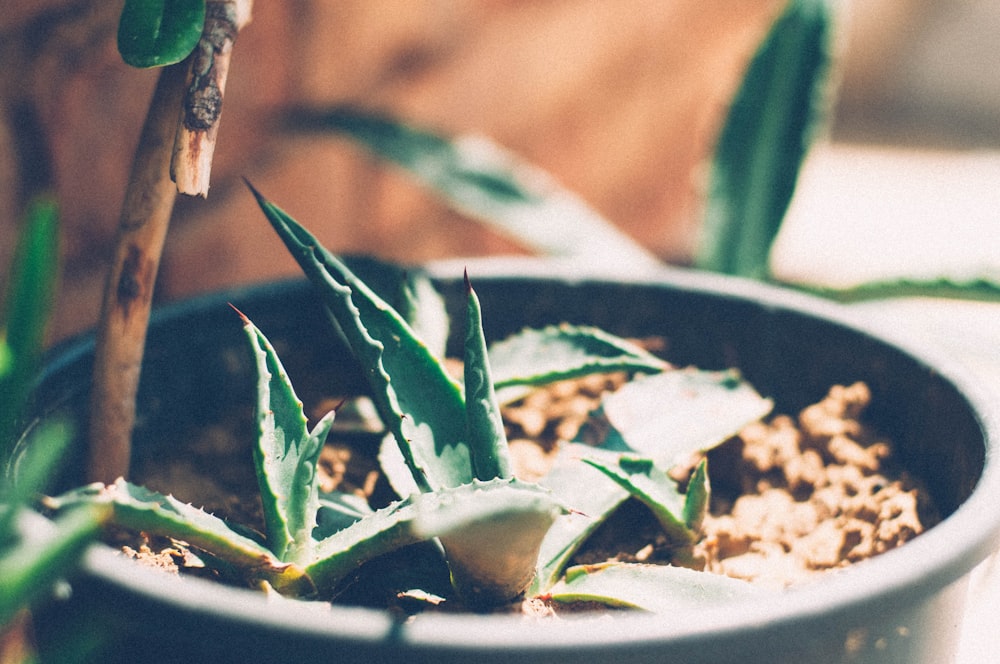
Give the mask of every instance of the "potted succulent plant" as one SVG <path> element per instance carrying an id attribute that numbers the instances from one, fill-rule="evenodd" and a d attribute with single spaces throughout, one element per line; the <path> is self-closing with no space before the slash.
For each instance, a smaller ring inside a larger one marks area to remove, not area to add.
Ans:
<path id="1" fill-rule="evenodd" d="M 568 512 L 535 487 L 497 479 L 432 491 L 366 516 L 355 507 L 356 526 L 319 536 L 310 555 L 278 559 L 270 539 L 223 528 L 202 511 L 122 483 L 115 490 L 84 488 L 57 501 L 113 504 L 123 523 L 174 536 L 211 555 L 209 568 L 250 570 L 234 575 L 281 590 L 270 594 L 149 570 L 102 547 L 87 558 L 88 575 L 74 586 L 73 601 L 58 606 L 45 625 L 64 625 L 80 615 L 123 630 L 113 652 L 152 652 L 203 659 L 274 661 L 325 652 L 338 661 L 377 661 L 399 656 L 416 661 L 619 659 L 701 661 L 942 661 L 955 646 L 957 623 L 938 619 L 961 612 L 967 573 L 994 546 L 998 522 L 987 507 L 1000 487 L 996 471 L 986 460 L 997 433 L 983 401 L 939 359 L 895 345 L 858 328 L 834 308 L 755 284 L 669 271 L 643 279 L 582 279 L 576 273 L 541 264 L 517 274 L 483 274 L 474 279 L 490 336 L 563 323 L 594 324 L 628 336 L 665 338 L 672 362 L 718 370 L 735 366 L 785 413 L 805 406 L 837 382 L 864 380 L 873 392 L 869 422 L 891 438 L 904 465 L 923 480 L 945 519 L 902 547 L 785 591 L 751 590 L 740 582 L 713 584 L 707 572 L 696 586 L 713 601 L 664 592 L 662 582 L 643 578 L 639 587 L 656 591 L 635 597 L 630 590 L 584 589 L 587 598 L 611 597 L 648 610 L 549 618 L 426 611 L 411 619 L 399 614 L 400 606 L 452 601 L 448 572 L 437 550 L 405 549 L 425 585 L 414 585 L 389 561 L 373 577 L 394 580 L 394 610 L 286 600 L 328 580 L 319 551 L 330 546 L 357 562 L 388 538 L 413 536 L 411 526 L 426 518 L 422 536 L 441 535 L 450 565 L 462 564 L 449 519 L 433 522 L 440 504 L 422 512 L 427 502 L 457 498 L 460 516 L 478 511 L 489 527 L 472 531 L 492 563 L 512 552 L 505 520 L 564 523 L 600 521 L 597 512 Z M 239 414 L 243 429 L 271 442 L 316 441 L 317 429 L 307 429 L 270 349 L 287 348 L 284 360 L 309 407 L 329 396 L 366 390 L 366 371 L 351 362 L 307 284 L 291 283 L 211 298 L 165 314 L 151 328 L 150 351 L 135 440 L 138 467 L 197 452 L 175 449 L 197 419 L 224 422 Z M 79 404 L 92 361 L 87 343 L 72 349 L 41 388 L 46 403 Z M 471 299 L 465 281 L 452 274 L 435 278 L 452 310 L 464 311 Z M 239 317 L 225 304 L 228 300 L 269 333 L 270 347 L 249 327 L 256 351 L 249 353 Z M 346 434 L 376 455 L 380 437 L 367 430 Z M 600 476 L 580 475 L 584 498 L 600 497 Z M 316 536 L 336 507 L 323 496 L 319 530 L 305 527 Z M 235 451 L 252 469 L 252 434 Z M 268 486 L 285 470 L 260 457 L 257 468 L 270 467 Z M 619 467 L 633 473 L 649 467 L 637 458 Z M 259 384 L 256 372 L 265 366 L 269 376 Z M 252 414 L 254 395 L 266 402 Z M 734 389 L 725 380 L 714 389 Z"/>
<path id="2" fill-rule="evenodd" d="M 323 250 L 304 228 L 257 193 L 263 212 L 315 285 L 284 284 L 212 298 L 164 313 L 150 331 L 131 454 L 106 454 L 92 439 L 89 472 L 101 476 L 131 457 L 133 471 L 175 453 L 192 463 L 204 438 L 192 450 L 180 443 L 187 429 L 236 424 L 246 432 L 232 476 L 250 469 L 260 515 L 226 519 L 126 480 L 104 480 L 51 498 L 45 504 L 58 512 L 81 504 L 111 511 L 117 525 L 172 540 L 166 553 L 254 591 L 145 570 L 105 549 L 94 550 L 70 601 L 50 606 L 41 642 L 51 648 L 69 626 L 98 622 L 110 633 L 106 651 L 169 658 L 276 661 L 319 654 L 337 661 L 440 660 L 802 661 L 942 661 L 955 645 L 955 626 L 934 621 L 943 612 L 961 611 L 965 574 L 992 548 L 1000 525 L 985 509 L 1000 488 L 996 470 L 987 461 L 997 433 L 981 399 L 945 363 L 860 330 L 836 310 L 768 287 L 646 266 L 638 278 L 584 276 L 573 263 L 491 274 L 489 264 L 470 265 L 471 279 L 445 269 L 425 275 L 346 261 Z M 905 546 L 791 590 L 771 593 L 723 576 L 679 568 L 696 565 L 711 493 L 704 460 L 688 463 L 776 408 L 793 413 L 820 399 L 832 385 L 863 380 L 873 395 L 866 423 L 894 440 L 896 459 L 920 481 L 944 520 Z M 514 478 L 501 405 L 525 396 L 511 393 L 561 379 L 624 373 L 633 378 L 600 405 L 595 445 L 564 444 L 538 482 Z M 414 145 L 438 160 L 401 159 L 458 203 L 515 228 L 556 197 L 536 197 L 445 142 L 408 137 L 401 126 L 341 112 L 321 115 L 317 124 L 346 126 L 370 146 L 397 158 Z M 657 532 L 649 546 L 677 565 L 585 564 L 562 572 L 632 497 L 645 506 Z M 80 409 L 95 361 L 91 341 L 65 349 L 35 392 L 37 412 L 64 412 L 100 436 L 108 411 Z M 343 436 L 376 460 L 393 494 L 389 504 L 318 490 L 320 455 L 329 436 Z M 535 620 L 481 613 L 522 598 L 579 606 L 581 601 L 642 609 Z M 363 417 L 366 401 L 333 401 L 335 415 L 306 416 L 321 398 L 368 396 L 378 417 Z M 112 283 L 118 296 L 130 296 L 127 251 Z M 656 338 L 668 347 L 663 357 L 623 338 Z M 441 322 L 443 309 L 465 323 L 449 341 Z M 447 350 L 464 362 L 463 375 L 453 379 L 444 360 Z M 788 198 L 764 205 L 758 216 L 769 221 Z M 392 601 L 378 610 L 363 606 L 387 590 Z M 361 424 L 330 433 L 355 411 Z M 82 478 L 71 472 L 63 486 L 78 485 Z M 329 605 L 331 598 L 350 599 L 348 607 Z M 624 243 L 631 261 L 647 261 Z M 107 338 L 97 341 L 98 368 Z M 770 398 L 760 397 L 732 368 Z"/>

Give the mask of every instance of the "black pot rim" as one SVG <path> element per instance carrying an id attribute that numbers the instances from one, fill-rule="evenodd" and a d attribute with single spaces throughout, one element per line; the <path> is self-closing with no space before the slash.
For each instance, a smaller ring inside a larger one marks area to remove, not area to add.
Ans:
<path id="1" fill-rule="evenodd" d="M 456 279 L 467 266 L 474 282 L 497 278 L 547 279 L 578 285 L 595 280 L 689 289 L 731 298 L 750 298 L 777 310 L 792 310 L 854 329 L 896 347 L 930 367 L 958 389 L 976 412 L 987 444 L 984 470 L 971 496 L 949 517 L 906 545 L 794 589 L 774 594 L 761 604 L 728 604 L 690 615 L 664 617 L 630 613 L 604 622 L 595 630 L 592 617 L 533 622 L 518 616 L 496 616 L 432 614 L 402 626 L 384 611 L 295 602 L 275 602 L 256 592 L 226 587 L 193 578 L 174 578 L 133 564 L 103 545 L 92 547 L 82 564 L 86 574 L 191 615 L 209 615 L 269 630 L 359 644 L 405 643 L 407 647 L 475 651 L 515 648 L 534 652 L 569 650 L 596 644 L 634 646 L 651 643 L 726 639 L 750 632 L 794 632 L 798 626 L 820 618 L 832 624 L 848 620 L 856 610 L 919 602 L 961 578 L 997 548 L 1000 537 L 1000 416 L 994 399 L 957 362 L 928 347 L 858 320 L 846 307 L 789 290 L 740 279 L 669 267 L 629 277 L 580 269 L 578 264 L 536 259 L 481 259 L 466 261 L 445 261 L 428 266 L 432 276 Z M 164 308 L 155 314 L 159 318 L 175 316 L 208 300 L 223 303 L 258 288 L 271 288 L 273 284 L 212 294 Z"/>

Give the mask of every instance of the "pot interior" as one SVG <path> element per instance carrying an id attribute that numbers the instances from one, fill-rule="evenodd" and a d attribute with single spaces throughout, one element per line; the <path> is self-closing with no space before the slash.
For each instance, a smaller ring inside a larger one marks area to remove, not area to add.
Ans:
<path id="1" fill-rule="evenodd" d="M 736 287 L 690 275 L 676 279 L 667 274 L 642 284 L 613 279 L 586 281 L 568 277 L 486 276 L 473 281 L 482 304 L 486 334 L 495 341 L 523 328 L 566 322 L 598 326 L 621 336 L 665 338 L 668 361 L 710 369 L 738 368 L 760 393 L 775 400 L 775 413 L 795 413 L 823 397 L 832 385 L 866 381 L 873 394 L 865 419 L 893 442 L 903 465 L 924 482 L 943 517 L 951 516 L 969 499 L 985 471 L 991 424 L 938 362 L 852 325 L 839 308 L 780 290 L 741 283 Z M 315 300 L 309 283 L 293 281 L 208 296 L 159 311 L 149 333 L 140 394 L 133 464 L 145 463 L 204 422 L 231 422 L 234 416 L 250 431 L 254 389 L 252 362 L 239 319 L 226 303 L 238 307 L 268 336 L 277 349 L 308 412 L 317 400 L 331 392 L 364 391 L 363 377 Z M 70 413 L 85 432 L 86 398 L 92 362 L 92 341 L 85 339 L 57 349 L 36 394 L 36 415 L 55 409 Z M 941 588 L 962 576 L 989 551 L 1000 524 L 991 516 L 962 551 L 919 563 L 924 570 L 947 569 L 935 587 Z M 844 606 L 865 601 L 867 579 L 824 597 L 800 593 L 789 611 L 798 616 L 833 597 Z M 461 278 L 446 277 L 437 279 L 456 320 L 460 320 L 465 286 Z M 69 462 L 60 482 L 64 488 L 78 483 L 81 459 Z M 901 588 L 909 580 L 902 571 L 890 584 Z M 773 620 L 777 626 L 786 614 L 776 603 Z M 996 498 L 998 481 L 993 477 L 987 490 Z M 748 626 L 763 620 L 757 615 L 744 619 Z M 935 537 L 937 526 L 916 540 Z M 949 533 L 967 530 L 965 521 Z"/>

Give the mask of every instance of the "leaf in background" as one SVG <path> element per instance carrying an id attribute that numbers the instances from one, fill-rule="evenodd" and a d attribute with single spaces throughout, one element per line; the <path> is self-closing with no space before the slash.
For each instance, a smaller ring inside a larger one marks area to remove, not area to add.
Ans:
<path id="1" fill-rule="evenodd" d="M 206 0 L 126 0 L 120 17 L 117 36 L 118 50 L 124 61 L 131 66 L 141 68 L 158 67 L 178 63 L 191 53 L 201 38 L 206 16 Z"/>
<path id="2" fill-rule="evenodd" d="M 352 273 L 344 263 L 320 245 L 317 239 L 283 211 L 251 188 L 261 209 L 307 276 L 318 289 L 322 300 L 337 322 L 362 366 L 366 368 L 373 400 L 386 426 L 393 434 L 416 485 L 423 491 L 466 484 L 474 477 L 470 451 L 465 441 L 465 403 L 459 387 L 434 355 L 397 312 Z"/>
<path id="3" fill-rule="evenodd" d="M 319 456 L 334 419 L 332 411 L 319 421 L 312 432 L 308 430 L 302 402 L 296 395 L 285 370 L 268 340 L 248 318 L 240 313 L 247 336 L 253 349 L 258 378 L 256 412 L 258 435 L 253 453 L 262 502 L 269 548 L 283 561 L 301 563 L 311 552 L 319 500 L 316 474 Z"/>
<path id="4" fill-rule="evenodd" d="M 127 482 L 120 478 L 113 485 L 91 484 L 45 500 L 46 506 L 59 511 L 81 505 L 110 505 L 113 510 L 112 522 L 121 527 L 154 535 L 160 535 L 183 541 L 251 574 L 254 579 L 268 581 L 275 589 L 293 594 L 305 591 L 311 584 L 301 567 L 283 562 L 262 544 L 236 532 L 222 519 L 176 499 Z"/>
<path id="5" fill-rule="evenodd" d="M 593 327 L 563 324 L 542 329 L 526 329 L 492 345 L 489 350 L 496 389 L 511 395 L 503 398 L 506 402 L 520 395 L 521 391 L 510 391 L 513 386 L 534 386 L 596 373 L 607 373 L 615 371 L 658 373 L 669 367 L 668 363 L 633 343 Z"/>
<path id="6" fill-rule="evenodd" d="M 47 320 L 53 302 L 58 273 L 58 211 L 55 201 L 48 197 L 40 197 L 31 202 L 16 249 L 4 302 L 4 308 L 0 314 L 0 350 L 3 356 L 0 366 L 0 464 L 6 464 L 13 450 L 15 439 L 14 428 L 39 363 Z"/>
<path id="7" fill-rule="evenodd" d="M 915 297 L 942 298 L 1000 302 L 1000 282 L 985 278 L 966 281 L 942 278 L 941 279 L 923 280 L 900 279 L 893 281 L 884 281 L 872 282 L 845 289 L 835 289 L 816 286 L 804 287 L 795 284 L 791 285 L 846 303 L 855 303 L 892 298 Z"/>
<path id="8" fill-rule="evenodd" d="M 762 397 L 734 371 L 712 372 L 689 368 L 636 378 L 604 398 L 597 413 L 600 424 L 587 424 L 582 427 L 577 439 L 584 440 L 596 437 L 605 448 L 632 452 L 652 459 L 668 468 L 688 461 L 694 454 L 708 450 L 736 434 L 747 424 L 767 415 L 773 406 L 771 401 Z"/>
<path id="9" fill-rule="evenodd" d="M 572 567 L 567 571 L 565 580 L 551 590 L 551 599 L 562 603 L 579 601 L 598 602 L 611 606 L 626 607 L 664 614 L 716 607 L 725 602 L 761 596 L 762 592 L 750 583 L 721 575 L 672 566 L 617 563 Z"/>
<path id="10" fill-rule="evenodd" d="M 527 163 L 485 138 L 465 137 L 450 141 L 440 136 L 380 116 L 342 107 L 319 113 L 302 111 L 290 119 L 294 129 L 333 131 L 347 135 L 381 158 L 389 160 L 408 170 L 416 179 L 437 193 L 457 211 L 487 223 L 531 249 L 544 254 L 575 257 L 599 265 L 619 266 L 630 273 L 660 267 L 660 262 L 573 194 L 562 188 L 545 172 Z"/>
<path id="11" fill-rule="evenodd" d="M 647 506 L 660 523 L 673 546 L 681 547 L 693 544 L 697 538 L 697 534 L 688 527 L 684 519 L 685 496 L 678 490 L 675 481 L 668 476 L 666 470 L 657 467 L 652 460 L 625 455 L 621 455 L 615 464 L 591 457 L 584 457 L 584 462 L 600 471 L 638 500 Z"/>
<path id="12" fill-rule="evenodd" d="M 38 422 L 26 432 L 23 439 L 19 441 L 18 450 L 3 470 L 3 475 L 0 479 L 0 505 L 5 506 L 6 510 L 0 512 L 0 549 L 6 536 L 10 533 L 17 510 L 13 508 L 27 504 L 43 491 L 51 480 L 72 438 L 72 427 L 64 420 L 54 418 Z"/>
<path id="13" fill-rule="evenodd" d="M 464 379 L 467 437 L 474 472 L 477 479 L 485 481 L 498 478 L 506 479 L 511 477 L 510 462 L 507 439 L 492 379 L 490 362 L 483 330 L 480 303 L 466 273 L 465 278 L 467 297 L 467 323 L 464 347 Z"/>
<path id="14" fill-rule="evenodd" d="M 715 150 L 711 171 L 700 245 L 696 258 L 696 267 L 723 273 L 758 278 L 768 278 L 768 255 L 793 193 L 801 163 L 825 110 L 831 55 L 832 10 L 828 0 L 791 0 L 753 59 L 730 109 Z"/>
<path id="15" fill-rule="evenodd" d="M 106 506 L 90 505 L 74 509 L 51 520 L 27 509 L 7 505 L 0 508 L 15 512 L 12 522 L 16 530 L 14 543 L 4 543 L 0 557 L 0 577 L 3 581 L 3 590 L 0 594 L 0 634 L 16 613 L 44 593 L 78 561 L 81 554 L 97 534 L 109 510 Z"/>

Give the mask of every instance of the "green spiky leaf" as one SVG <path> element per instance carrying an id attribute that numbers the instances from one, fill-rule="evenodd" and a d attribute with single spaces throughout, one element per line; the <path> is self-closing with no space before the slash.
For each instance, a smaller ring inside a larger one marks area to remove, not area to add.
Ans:
<path id="1" fill-rule="evenodd" d="M 697 540 L 697 534 L 688 527 L 684 519 L 685 496 L 678 490 L 675 482 L 668 476 L 666 470 L 658 467 L 653 460 L 626 455 L 622 455 L 617 459 L 617 463 L 611 463 L 591 457 L 583 459 L 584 462 L 600 471 L 649 508 L 660 523 L 673 546 L 689 546 Z"/>
<path id="2" fill-rule="evenodd" d="M 669 468 L 721 443 L 770 411 L 773 403 L 762 398 L 733 372 L 706 372 L 684 369 L 636 378 L 605 399 L 602 408 L 612 427 L 608 436 L 604 425 L 597 431 L 582 431 L 582 437 L 597 438 L 603 450 L 576 442 L 562 447 L 550 472 L 541 482 L 575 512 L 559 518 L 543 543 L 533 592 L 544 592 L 556 581 L 570 558 L 582 544 L 629 496 L 628 491 L 598 470 L 581 462 L 585 458 L 596 459 L 606 464 L 616 464 L 622 450 L 648 457 L 661 467 Z M 683 505 L 676 514 L 684 514 Z"/>
<path id="3" fill-rule="evenodd" d="M 669 566 L 616 563 L 573 567 L 567 571 L 565 580 L 552 589 L 550 597 L 557 602 L 599 602 L 610 606 L 631 608 L 668 615 L 680 611 L 686 612 L 717 607 L 724 603 L 759 596 L 762 592 L 747 582 L 720 575 Z"/>
<path id="4" fill-rule="evenodd" d="M 463 486 L 414 495 L 380 510 L 335 533 L 317 544 L 313 562 L 307 566 L 307 572 L 320 589 L 330 589 L 347 574 L 365 562 L 404 546 L 437 537 L 444 540 L 453 574 L 487 590 L 493 585 L 509 589 L 513 584 L 508 575 L 527 585 L 534 571 L 534 554 L 547 526 L 561 509 L 549 493 L 536 486 L 514 480 L 494 480 L 489 482 L 476 481 Z M 512 558 L 500 570 L 490 569 L 506 555 Z M 527 579 L 522 579 L 524 561 L 529 559 Z"/>
<path id="5" fill-rule="evenodd" d="M 422 511 L 415 528 L 425 536 L 439 538 L 444 548 L 455 587 L 467 603 L 476 606 L 492 606 L 513 600 L 526 590 L 534 578 L 541 543 L 555 520 L 564 510 L 548 491 L 536 485 L 514 480 L 494 480 L 490 482 L 475 482 L 461 491 L 438 497 L 436 509 Z"/>
<path id="6" fill-rule="evenodd" d="M 334 420 L 334 413 L 330 412 L 318 422 L 312 432 L 308 430 L 301 400 L 296 396 L 288 376 L 270 343 L 249 319 L 240 314 L 244 324 L 244 329 L 253 349 L 258 377 L 256 413 L 258 436 L 253 451 L 264 515 L 269 548 L 283 561 L 301 562 L 310 555 L 319 502 L 317 479 L 318 458 Z"/>
<path id="7" fill-rule="evenodd" d="M 464 348 L 464 380 L 467 434 L 476 478 L 481 480 L 504 479 L 511 477 L 510 462 L 505 431 L 493 383 L 490 362 L 482 325 L 482 315 L 479 300 L 466 275 L 467 300 L 467 324 Z"/>
<path id="8" fill-rule="evenodd" d="M 113 485 L 93 484 L 78 488 L 58 497 L 45 499 L 49 508 L 61 510 L 80 505 L 110 505 L 113 513 L 112 519 L 115 524 L 133 530 L 180 540 L 242 570 L 253 579 L 266 581 L 281 592 L 300 593 L 312 586 L 301 567 L 282 561 L 264 545 L 235 531 L 222 519 L 176 499 L 130 483 L 120 478 Z"/>
<path id="9" fill-rule="evenodd" d="M 598 470 L 582 462 L 584 458 L 599 457 L 609 463 L 614 463 L 620 454 L 576 443 L 562 445 L 550 472 L 539 482 L 564 504 L 571 507 L 572 511 L 559 517 L 549 530 L 541 544 L 531 594 L 540 594 L 547 591 L 559 579 L 565 566 L 576 551 L 629 496 L 628 492 Z"/>
<path id="10" fill-rule="evenodd" d="M 126 0 L 120 17 L 117 36 L 118 50 L 124 61 L 131 66 L 141 68 L 159 67 L 179 62 L 191 53 L 200 40 L 206 18 L 206 0 Z"/>
<path id="11" fill-rule="evenodd" d="M 304 272 L 319 290 L 320 297 L 339 325 L 358 359 L 366 369 L 373 400 L 388 429 L 392 432 L 416 485 L 423 491 L 466 484 L 474 478 L 471 453 L 465 441 L 465 403 L 458 385 L 447 373 L 439 360 L 399 314 L 352 273 L 342 261 L 323 248 L 313 236 L 283 211 L 254 191 L 262 210 Z"/>
<path id="12" fill-rule="evenodd" d="M 524 393 L 511 388 L 548 384 L 555 381 L 580 377 L 596 373 L 606 373 L 617 371 L 656 373 L 668 368 L 669 364 L 635 344 L 626 340 L 593 327 L 564 324 L 540 329 L 526 329 L 492 345 L 489 350 L 496 389 L 504 395 L 505 402 Z"/>

